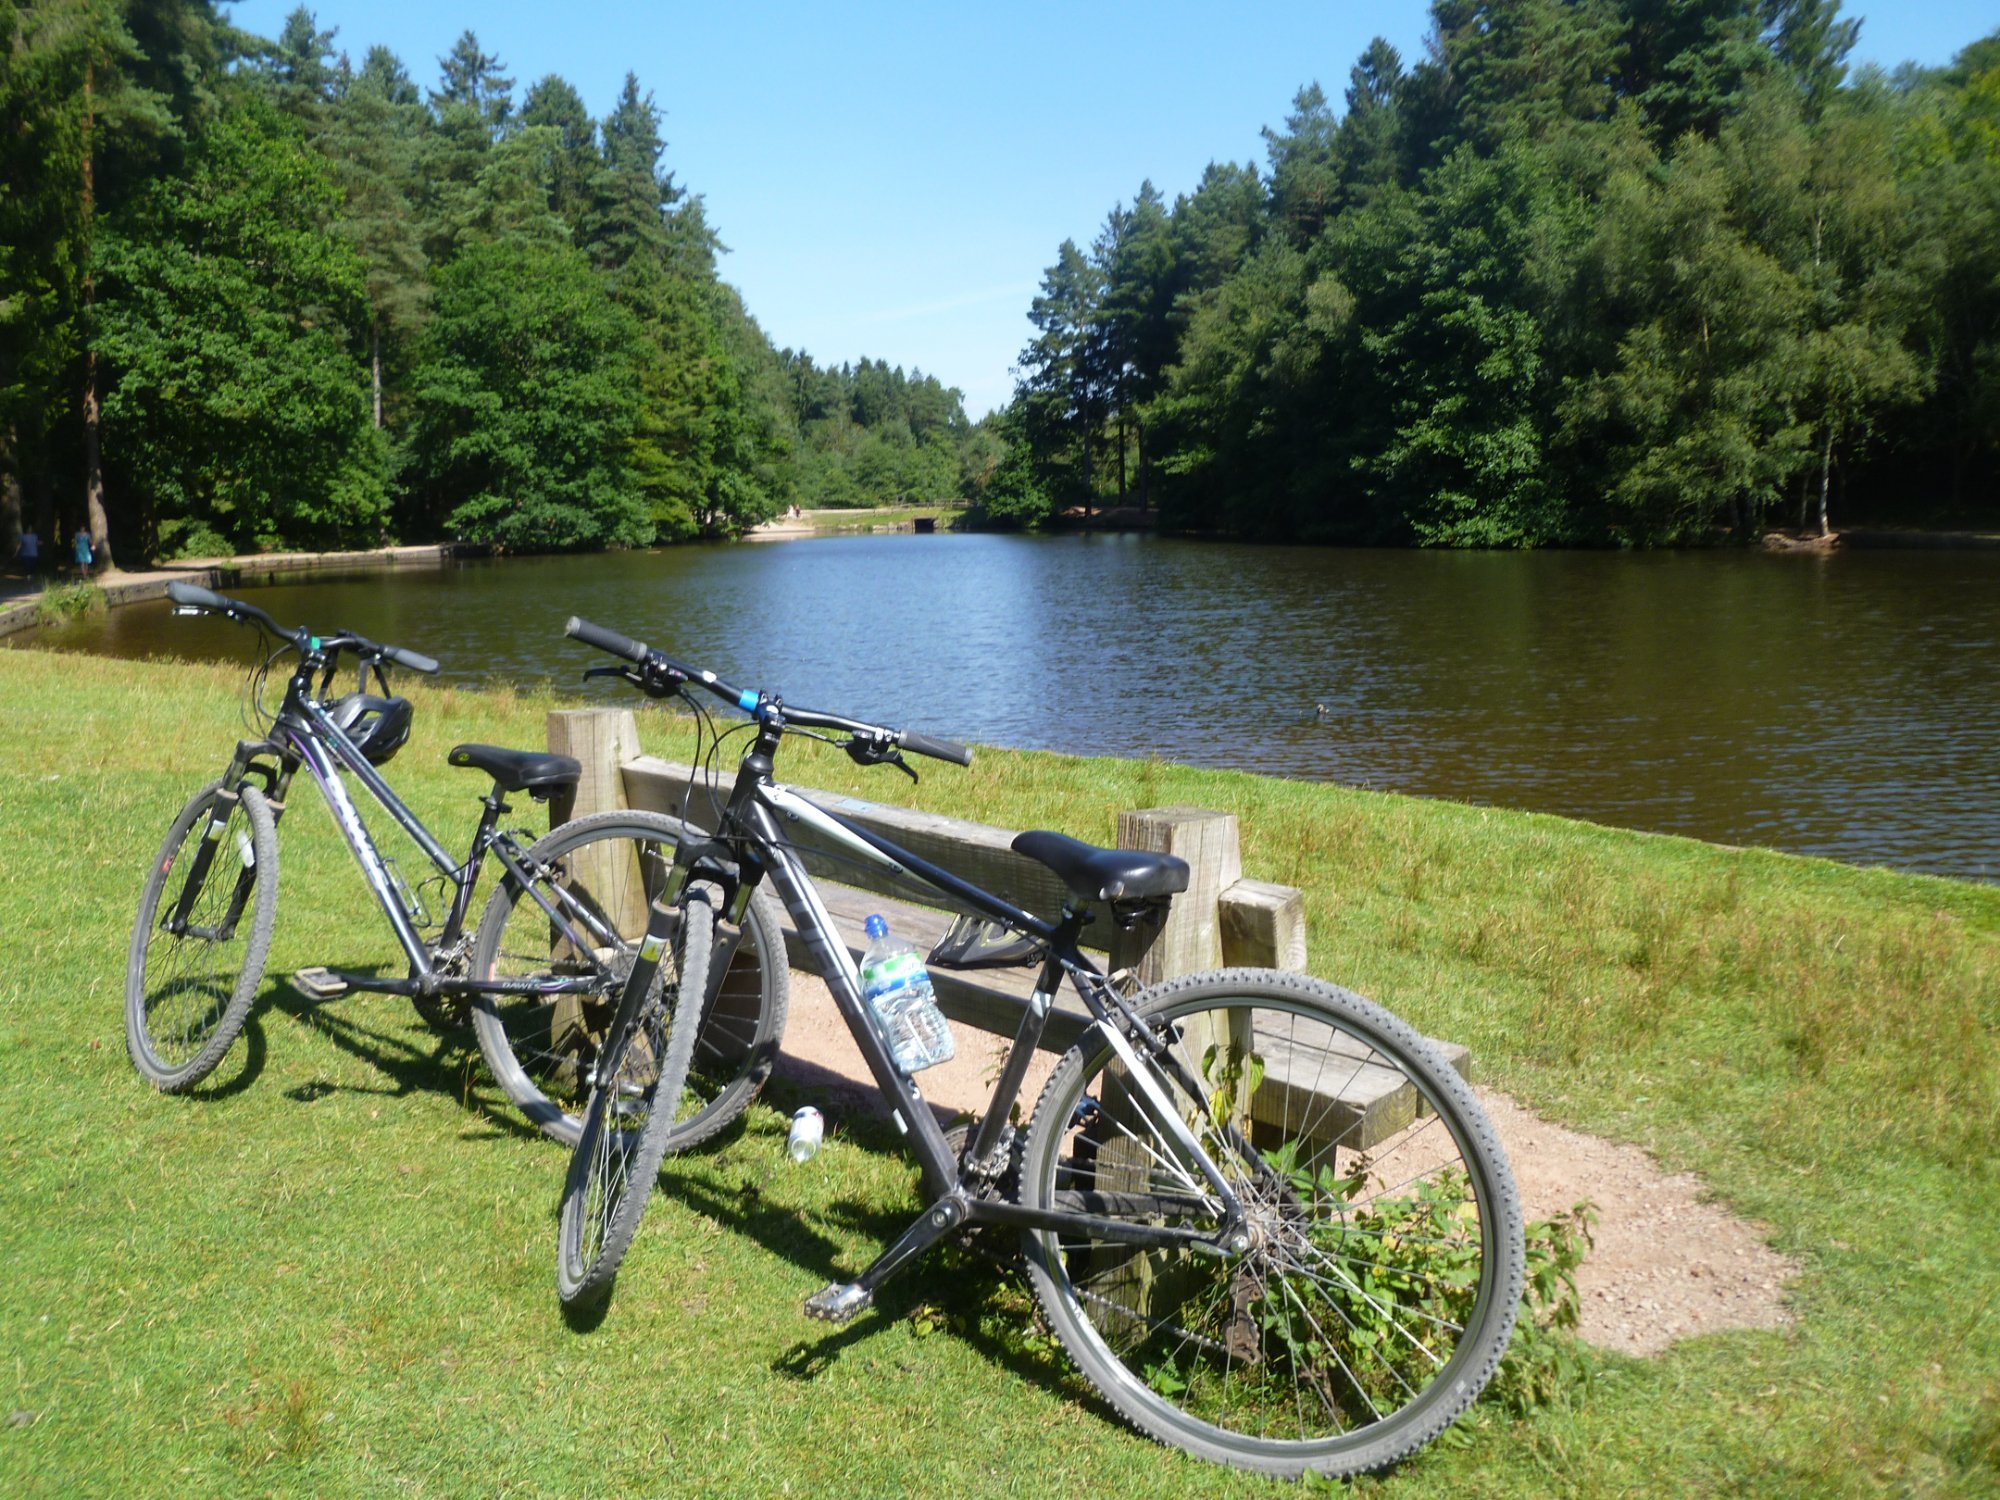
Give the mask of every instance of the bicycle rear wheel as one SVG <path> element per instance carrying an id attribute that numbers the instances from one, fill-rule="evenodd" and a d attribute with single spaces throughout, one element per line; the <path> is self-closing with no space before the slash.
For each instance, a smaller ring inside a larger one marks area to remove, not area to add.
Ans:
<path id="1" fill-rule="evenodd" d="M 1349 1475 L 1393 1464 L 1436 1437 L 1472 1402 L 1497 1367 L 1514 1323 L 1525 1275 L 1519 1200 L 1495 1135 L 1469 1088 L 1425 1038 L 1378 1006 L 1319 980 L 1274 971 L 1231 970 L 1167 982 L 1141 996 L 1135 1007 L 1167 1045 L 1149 1079 L 1218 1167 L 1247 1215 L 1247 1243 L 1229 1255 L 1183 1245 L 1136 1245 L 1100 1223 L 1219 1232 L 1220 1197 L 1177 1145 L 1145 1090 L 1096 1029 L 1061 1060 L 1033 1114 L 1020 1177 L 1024 1204 L 1098 1216 L 1100 1225 L 1026 1235 L 1030 1283 L 1054 1330 L 1090 1382 L 1140 1431 L 1211 1460 L 1283 1475 Z"/>
<path id="2" fill-rule="evenodd" d="M 558 1295 L 566 1307 L 588 1309 L 604 1302 L 641 1218 L 671 1136 L 694 1045 L 695 1023 L 706 978 L 714 920 L 707 890 L 695 888 L 682 904 L 669 959 L 635 1014 L 614 1019 L 594 1072 L 580 1135 L 571 1160 L 559 1222 Z"/>
<path id="3" fill-rule="evenodd" d="M 128 1053 L 136 1070 L 163 1093 L 189 1089 L 215 1068 L 245 1024 L 261 977 L 274 925 L 277 894 L 277 851 L 273 816 L 261 791 L 245 783 L 228 793 L 220 780 L 202 789 L 181 809 L 153 862 L 142 893 L 129 951 L 125 990 L 125 1027 Z"/>
<path id="4" fill-rule="evenodd" d="M 525 862 L 538 876 L 532 890 L 509 878 L 490 897 L 475 936 L 468 972 L 479 980 L 605 975 L 598 992 L 555 996 L 484 994 L 473 999 L 474 1029 L 489 1069 L 506 1097 L 543 1131 L 568 1145 L 577 1142 L 588 1086 L 623 979 L 645 928 L 649 904 L 662 888 L 681 840 L 701 836 L 679 819 L 648 813 L 609 812 L 566 822 L 532 845 Z M 715 928 L 705 1002 L 683 1100 L 667 1149 L 680 1150 L 706 1140 L 731 1124 L 759 1093 L 775 1062 L 786 1021 L 789 981 L 780 907 L 768 891 L 758 891 L 739 929 L 723 922 Z M 581 955 L 559 936 L 537 896 L 594 939 L 595 951 Z"/>

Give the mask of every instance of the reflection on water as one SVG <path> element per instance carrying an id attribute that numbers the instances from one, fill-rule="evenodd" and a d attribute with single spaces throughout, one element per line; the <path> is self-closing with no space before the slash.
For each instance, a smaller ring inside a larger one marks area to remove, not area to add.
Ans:
<path id="1" fill-rule="evenodd" d="M 348 628 L 436 655 L 454 679 L 572 681 L 597 655 L 560 636 L 574 612 L 796 701 L 989 743 L 1228 766 L 1440 796 L 1989 880 L 2000 879 L 2000 553 L 1874 552 L 1827 556 L 1572 553 L 1468 554 L 1258 547 L 1131 537 L 894 536 L 507 561 L 235 590 L 285 621 Z M 171 619 L 161 602 L 19 641 L 122 653 L 245 654 L 241 632 L 206 620 Z"/>

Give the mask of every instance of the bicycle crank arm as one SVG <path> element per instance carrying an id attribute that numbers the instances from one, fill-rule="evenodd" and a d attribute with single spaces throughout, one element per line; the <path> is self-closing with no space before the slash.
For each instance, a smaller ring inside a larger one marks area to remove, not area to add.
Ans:
<path id="1" fill-rule="evenodd" d="M 833 1283 L 807 1298 L 804 1309 L 807 1316 L 836 1323 L 846 1322 L 870 1306 L 876 1289 L 899 1270 L 966 1222 L 970 1205 L 967 1200 L 955 1193 L 937 1201 L 907 1228 L 891 1246 L 853 1283 Z"/>

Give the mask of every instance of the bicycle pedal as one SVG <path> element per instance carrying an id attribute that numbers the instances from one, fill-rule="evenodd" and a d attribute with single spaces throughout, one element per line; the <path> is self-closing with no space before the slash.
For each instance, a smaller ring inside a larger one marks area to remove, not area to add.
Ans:
<path id="1" fill-rule="evenodd" d="M 315 966 L 294 971 L 291 981 L 293 986 L 309 999 L 322 1000 L 334 998 L 346 993 L 350 987 L 348 981 L 323 966 Z"/>
<path id="2" fill-rule="evenodd" d="M 808 1317 L 837 1324 L 849 1321 L 872 1304 L 872 1293 L 855 1283 L 834 1283 L 805 1298 L 804 1311 Z"/>

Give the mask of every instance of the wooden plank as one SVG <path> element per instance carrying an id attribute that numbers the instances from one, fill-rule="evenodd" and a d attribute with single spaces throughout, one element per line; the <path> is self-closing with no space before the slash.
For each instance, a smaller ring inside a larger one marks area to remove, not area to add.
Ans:
<path id="1" fill-rule="evenodd" d="M 1323 1147 L 1370 1148 L 1410 1125 L 1427 1110 L 1401 1070 L 1373 1060 L 1375 1054 L 1350 1035 L 1324 1025 L 1305 1023 L 1305 1031 L 1259 1028 L 1254 1047 L 1265 1063 L 1265 1077 L 1250 1106 L 1255 1142 L 1273 1147 L 1290 1132 Z M 1463 1045 L 1436 1043 L 1454 1070 L 1469 1078 L 1470 1054 Z"/>
<path id="2" fill-rule="evenodd" d="M 1053 919 L 1067 894 L 1062 884 L 1043 864 L 1011 851 L 1016 831 L 868 801 L 803 786 L 796 789 L 805 797 L 1035 915 Z M 624 790 L 632 806 L 679 815 L 693 771 L 687 765 L 636 755 L 623 764 Z M 909 881 L 831 857 L 803 843 L 797 847 L 813 876 L 907 898 L 913 889 Z M 713 823 L 714 805 L 701 781 L 689 802 L 689 820 L 707 826 Z"/>
<path id="3" fill-rule="evenodd" d="M 933 967 L 931 976 L 940 1007 L 952 1021 L 1003 1036 L 1017 1035 L 1038 971 L 1033 967 L 956 971 Z M 908 940 L 921 951 L 928 951 L 950 924 L 952 914 L 830 882 L 815 883 L 840 936 L 857 963 L 866 943 L 863 924 L 870 913 L 881 913 L 893 933 Z M 1079 1038 L 1091 1018 L 1072 990 L 1059 992 L 1040 1043 L 1041 1050 L 1063 1052 Z M 795 928 L 788 922 L 784 933 L 793 967 L 812 970 L 812 960 Z"/>
<path id="4" fill-rule="evenodd" d="M 1240 878 L 1221 893 L 1219 903 L 1222 961 L 1227 966 L 1263 967 L 1303 973 L 1307 963 L 1303 893 L 1296 888 Z"/>
<path id="5" fill-rule="evenodd" d="M 1365 1050 L 1347 1034 L 1316 1024 L 1305 1034 L 1284 1035 L 1270 1026 L 1259 1031 L 1250 1045 L 1265 1061 L 1265 1077 L 1249 1105 L 1254 1139 L 1261 1145 L 1277 1145 L 1280 1128 L 1309 1126 L 1312 1140 L 1360 1149 L 1373 1146 L 1410 1124 L 1419 1115 L 1419 1098 L 1399 1071 L 1368 1062 Z M 960 972 L 933 968 L 931 975 L 941 1008 L 954 1022 L 1008 1037 L 1017 1032 L 1037 974 L 1033 967 Z M 850 954 L 858 960 L 866 942 L 862 927 L 868 914 L 880 912 L 894 932 L 926 951 L 950 924 L 950 914 L 831 883 L 819 883 L 819 891 Z M 1045 1051 L 1063 1052 L 1081 1036 L 1091 1018 L 1067 986 L 1058 995 L 1040 1046 Z M 1460 1075 L 1470 1077 L 1470 1052 L 1459 1044 L 1435 1042 Z M 796 932 L 787 924 L 786 938 L 794 967 L 811 969 L 811 960 Z M 1322 1054 L 1347 1059 L 1348 1066 L 1330 1069 Z"/>

